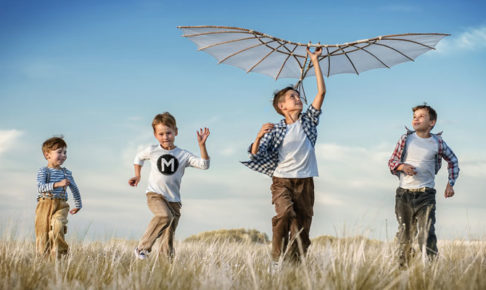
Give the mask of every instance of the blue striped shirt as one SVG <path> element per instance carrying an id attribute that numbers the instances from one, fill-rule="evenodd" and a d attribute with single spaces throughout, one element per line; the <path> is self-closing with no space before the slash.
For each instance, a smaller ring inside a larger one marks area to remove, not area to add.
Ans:
<path id="1" fill-rule="evenodd" d="M 49 193 L 52 193 L 52 197 L 57 198 L 61 198 L 67 200 L 68 198 L 67 192 L 65 187 L 60 187 L 54 188 L 54 183 L 62 181 L 64 179 L 68 179 L 70 183 L 69 187 L 72 193 L 76 209 L 77 208 L 82 208 L 82 203 L 80 193 L 78 188 L 72 176 L 72 172 L 64 168 L 58 169 L 46 167 L 38 169 L 37 177 L 38 193 L 39 191 L 38 199 Z"/>

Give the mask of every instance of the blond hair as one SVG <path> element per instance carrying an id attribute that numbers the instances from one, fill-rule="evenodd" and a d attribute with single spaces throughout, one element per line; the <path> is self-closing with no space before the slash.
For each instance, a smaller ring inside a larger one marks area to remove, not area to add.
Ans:
<path id="1" fill-rule="evenodd" d="M 175 130 L 176 128 L 177 130 L 176 122 L 175 118 L 169 112 L 165 112 L 161 114 L 157 114 L 154 118 L 152 122 L 152 126 L 155 133 L 155 126 L 159 124 L 162 124 L 171 128 Z"/>

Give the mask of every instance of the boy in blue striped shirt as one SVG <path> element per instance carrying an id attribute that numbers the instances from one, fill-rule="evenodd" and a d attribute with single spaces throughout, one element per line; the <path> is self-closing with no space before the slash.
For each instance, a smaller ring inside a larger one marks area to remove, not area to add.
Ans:
<path id="1" fill-rule="evenodd" d="M 67 231 L 67 219 L 68 213 L 75 214 L 82 208 L 82 204 L 80 194 L 72 175 L 72 172 L 61 166 L 67 158 L 67 143 L 60 137 L 53 137 L 48 139 L 43 143 L 42 148 L 43 153 L 48 163 L 46 167 L 40 168 L 37 174 L 38 193 L 35 222 L 36 246 L 37 253 L 41 255 L 50 255 L 58 258 L 62 255 L 67 254 L 68 246 L 64 237 Z M 69 206 L 66 188 L 69 187 L 74 198 L 75 208 L 69 211 Z"/>

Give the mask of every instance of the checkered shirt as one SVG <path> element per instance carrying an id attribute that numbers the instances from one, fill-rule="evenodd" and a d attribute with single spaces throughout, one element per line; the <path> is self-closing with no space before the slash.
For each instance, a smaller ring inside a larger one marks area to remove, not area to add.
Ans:
<path id="1" fill-rule="evenodd" d="M 441 136 L 442 132 L 437 134 L 431 134 L 437 141 L 439 146 L 438 153 L 436 156 L 435 169 L 435 173 L 437 174 L 441 167 L 442 157 L 448 164 L 448 181 L 451 186 L 454 185 L 458 177 L 460 170 L 458 164 L 458 160 L 456 156 L 452 150 L 448 147 L 446 143 Z M 396 168 L 403 163 L 406 150 L 406 143 L 408 136 L 415 132 L 407 129 L 407 134 L 402 135 L 396 146 L 388 163 L 389 168 L 392 174 L 399 177 L 399 172 Z"/>
<path id="2" fill-rule="evenodd" d="M 265 134 L 261 140 L 259 145 L 257 154 L 251 154 L 251 149 L 252 145 L 250 145 L 248 151 L 250 159 L 249 161 L 243 161 L 242 163 L 249 168 L 256 171 L 267 175 L 272 176 L 279 162 L 278 152 L 286 134 L 287 130 L 287 125 L 284 119 L 277 123 L 271 131 Z M 299 121 L 301 121 L 303 129 L 312 146 L 315 146 L 317 135 L 317 126 L 319 122 L 319 117 L 322 111 L 315 109 L 311 104 L 305 113 L 301 114 Z"/>

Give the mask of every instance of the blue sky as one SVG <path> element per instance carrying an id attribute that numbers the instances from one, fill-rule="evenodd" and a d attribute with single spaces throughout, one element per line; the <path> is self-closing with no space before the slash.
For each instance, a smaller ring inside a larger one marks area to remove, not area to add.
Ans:
<path id="1" fill-rule="evenodd" d="M 42 142 L 53 135 L 63 134 L 69 146 L 66 167 L 72 171 L 83 196 L 84 209 L 70 218 L 71 234 L 92 239 L 114 237 L 139 238 L 150 218 L 144 195 L 148 169 L 144 167 L 141 184 L 135 190 L 126 183 L 133 173 L 132 159 L 140 147 L 156 142 L 149 127 L 154 114 L 169 111 L 177 118 L 179 130 L 176 145 L 199 154 L 195 134 L 198 127 L 208 126 L 212 131 L 207 147 L 212 160 L 210 171 L 187 169 L 182 184 L 182 216 L 177 233 L 178 240 L 202 231 L 224 228 L 252 228 L 271 233 L 270 179 L 247 169 L 238 162 L 247 158 L 246 150 L 262 123 L 279 120 L 270 103 L 273 90 L 295 82 L 289 79 L 275 81 L 264 75 L 245 72 L 232 66 L 220 65 L 210 56 L 197 50 L 194 44 L 181 36 L 178 25 L 220 25 L 244 27 L 297 42 L 342 43 L 381 35 L 416 32 L 452 33 L 435 50 L 420 57 L 413 63 L 406 63 L 387 69 L 369 71 L 359 75 L 335 75 L 326 80 L 328 92 L 324 103 L 316 149 L 320 175 L 316 180 L 315 215 L 311 232 L 313 237 L 325 234 L 363 234 L 382 239 L 391 239 L 396 229 L 393 194 L 398 182 L 388 171 L 386 164 L 397 140 L 411 120 L 411 107 L 425 101 L 438 110 L 439 119 L 436 128 L 459 157 L 461 170 L 454 198 L 445 200 L 442 195 L 446 182 L 445 167 L 437 177 L 437 230 L 440 239 L 485 237 L 486 199 L 481 190 L 486 188 L 485 118 L 486 96 L 486 31 L 485 4 L 479 1 L 347 1 L 343 4 L 333 1 L 305 2 L 297 5 L 295 1 L 102 1 L 0 1 L 0 216 L 4 227 L 10 221 L 19 225 L 21 234 L 32 235 L 37 169 L 45 165 L 40 149 Z M 315 95 L 315 78 L 305 80 L 307 96 Z"/>

